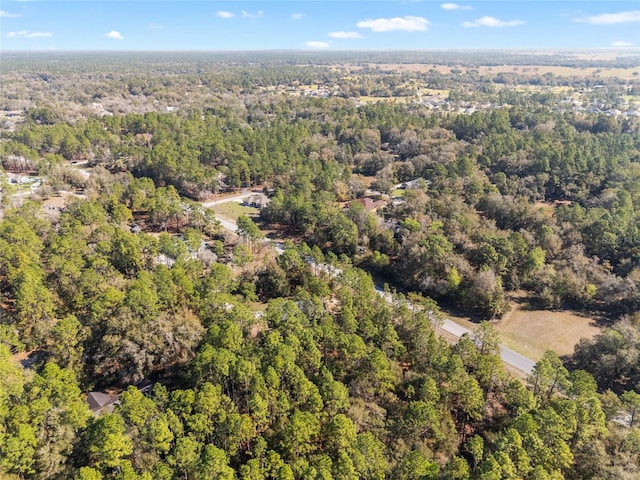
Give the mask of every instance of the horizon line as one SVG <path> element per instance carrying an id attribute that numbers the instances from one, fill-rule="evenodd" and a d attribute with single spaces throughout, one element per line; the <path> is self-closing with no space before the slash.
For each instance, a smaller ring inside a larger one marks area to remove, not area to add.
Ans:
<path id="1" fill-rule="evenodd" d="M 294 48 L 270 49 L 117 49 L 113 50 L 105 49 L 58 49 L 54 48 L 34 49 L 0 49 L 0 54 L 5 53 L 236 53 L 240 52 L 244 53 L 287 52 L 320 53 L 377 52 L 400 52 L 457 51 L 463 52 L 468 51 L 528 52 L 533 51 L 631 51 L 636 50 L 640 52 L 640 46 L 604 46 L 602 47 L 538 47 L 516 48 L 382 48 L 360 49 L 316 49 Z"/>

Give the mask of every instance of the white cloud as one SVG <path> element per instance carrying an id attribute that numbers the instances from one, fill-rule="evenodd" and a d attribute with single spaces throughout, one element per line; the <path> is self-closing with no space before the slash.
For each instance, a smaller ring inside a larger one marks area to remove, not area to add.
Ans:
<path id="1" fill-rule="evenodd" d="M 147 29 L 150 30 L 154 30 L 163 29 L 164 27 L 164 25 L 155 23 L 156 22 L 152 22 L 148 24 Z"/>
<path id="2" fill-rule="evenodd" d="M 463 26 L 468 28 L 484 26 L 485 27 L 512 27 L 524 24 L 524 21 L 518 20 L 503 21 L 494 17 L 488 16 L 484 16 L 472 22 L 467 21 L 462 23 Z"/>
<path id="3" fill-rule="evenodd" d="M 54 35 L 50 32 L 30 32 L 24 37 L 29 38 L 49 37 L 51 37 Z"/>
<path id="4" fill-rule="evenodd" d="M 226 11 L 218 11 L 216 15 L 222 18 L 230 18 L 234 17 L 234 14 L 230 12 Z"/>
<path id="5" fill-rule="evenodd" d="M 633 46 L 633 44 L 632 42 L 624 41 L 615 41 L 610 44 L 614 47 L 628 47 Z"/>
<path id="6" fill-rule="evenodd" d="M 403 17 L 370 19 L 358 22 L 357 25 L 360 28 L 368 28 L 375 32 L 386 32 L 399 30 L 411 32 L 412 31 L 425 31 L 430 24 L 430 23 L 426 18 L 413 16 L 407 16 Z"/>
<path id="7" fill-rule="evenodd" d="M 440 5 L 442 9 L 449 10 L 472 10 L 473 8 L 472 6 L 468 5 L 461 5 L 454 3 L 444 3 Z"/>
<path id="8" fill-rule="evenodd" d="M 307 46 L 313 48 L 326 48 L 330 46 L 328 43 L 319 41 L 309 41 L 304 44 Z"/>
<path id="9" fill-rule="evenodd" d="M 31 32 L 27 30 L 23 30 L 15 32 L 8 32 L 7 37 L 13 38 L 17 37 L 28 38 L 34 38 L 51 37 L 54 35 L 49 32 Z"/>
<path id="10" fill-rule="evenodd" d="M 125 38 L 117 31 L 112 30 L 104 35 L 106 37 L 113 39 L 119 40 L 123 40 Z"/>
<path id="11" fill-rule="evenodd" d="M 600 25 L 609 25 L 621 23 L 636 22 L 640 22 L 640 10 L 633 11 L 627 11 L 615 13 L 608 13 L 582 18 L 574 19 L 574 21 L 579 22 Z"/>
<path id="12" fill-rule="evenodd" d="M 0 17 L 7 18 L 15 18 L 23 16 L 20 14 L 14 14 L 7 12 L 3 10 L 0 10 Z"/>
<path id="13" fill-rule="evenodd" d="M 359 33 L 355 32 L 338 31 L 336 32 L 329 32 L 328 35 L 333 38 L 348 39 L 359 39 L 364 38 Z"/>
<path id="14" fill-rule="evenodd" d="M 291 16 L 292 19 L 295 20 L 300 20 L 305 17 L 305 15 L 301 13 L 293 13 Z"/>
<path id="15" fill-rule="evenodd" d="M 241 12 L 243 17 L 248 18 L 259 18 L 263 16 L 264 12 L 261 10 L 255 13 L 252 13 L 244 10 Z"/>

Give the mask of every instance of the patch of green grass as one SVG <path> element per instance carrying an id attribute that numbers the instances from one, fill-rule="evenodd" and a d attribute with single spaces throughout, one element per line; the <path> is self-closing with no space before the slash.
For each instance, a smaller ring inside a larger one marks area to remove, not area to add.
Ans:
<path id="1" fill-rule="evenodd" d="M 404 198 L 405 192 L 405 190 L 403 189 L 395 189 L 391 191 L 391 197 L 397 197 Z"/>
<path id="2" fill-rule="evenodd" d="M 227 219 L 234 221 L 241 215 L 245 215 L 250 217 L 254 217 L 258 215 L 260 209 L 245 206 L 233 201 L 217 205 L 212 208 L 215 213 Z"/>
<path id="3" fill-rule="evenodd" d="M 267 303 L 259 302 L 251 302 L 249 306 L 250 310 L 254 312 L 261 311 L 265 311 L 268 306 L 268 304 Z"/>

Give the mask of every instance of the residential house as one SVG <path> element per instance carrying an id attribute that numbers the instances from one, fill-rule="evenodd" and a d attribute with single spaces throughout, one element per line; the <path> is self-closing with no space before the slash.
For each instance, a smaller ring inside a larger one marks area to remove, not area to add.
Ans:
<path id="1" fill-rule="evenodd" d="M 102 392 L 92 391 L 87 396 L 87 401 L 90 409 L 95 417 L 105 413 L 109 413 L 113 412 L 115 405 L 119 403 L 119 395 Z"/>
<path id="2" fill-rule="evenodd" d="M 244 204 L 247 206 L 260 209 L 266 206 L 270 203 L 270 199 L 266 195 L 262 194 L 255 194 L 245 199 Z"/>
<path id="3" fill-rule="evenodd" d="M 364 198 L 355 200 L 350 203 L 358 203 L 364 206 L 365 210 L 372 212 L 382 207 L 386 206 L 387 202 L 383 200 L 375 200 L 369 197 Z"/>

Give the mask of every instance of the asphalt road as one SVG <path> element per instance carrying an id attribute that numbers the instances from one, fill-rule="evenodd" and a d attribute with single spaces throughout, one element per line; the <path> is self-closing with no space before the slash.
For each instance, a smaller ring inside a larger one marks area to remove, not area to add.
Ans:
<path id="1" fill-rule="evenodd" d="M 225 203 L 232 202 L 242 203 L 245 199 L 251 195 L 250 191 L 246 188 L 239 194 L 235 195 L 216 199 L 216 200 L 201 203 L 202 206 L 208 208 Z M 234 233 L 238 232 L 236 223 L 226 219 L 216 216 L 216 218 L 225 229 Z"/>
<path id="2" fill-rule="evenodd" d="M 532 372 L 536 362 L 510 349 L 503 345 L 499 345 L 501 359 L 507 365 L 518 370 L 524 374 L 528 374 Z M 448 333 L 458 338 L 467 333 L 473 338 L 473 331 L 448 319 L 444 319 L 439 328 Z M 248 192 L 243 192 L 242 194 L 231 197 L 227 197 L 216 201 L 201 204 L 206 207 L 213 206 L 222 203 L 233 201 L 240 202 L 248 196 Z M 237 230 L 237 226 L 234 222 L 216 217 L 224 228 L 235 233 Z M 393 300 L 391 295 L 380 286 L 376 284 L 376 291 L 390 304 Z M 340 270 L 327 265 L 325 271 L 329 272 L 335 275 L 339 274 Z M 275 245 L 278 253 L 282 253 L 282 249 Z"/>
<path id="3" fill-rule="evenodd" d="M 500 356 L 505 364 L 520 371 L 525 374 L 531 373 L 535 364 L 534 361 L 510 349 L 503 345 L 499 345 Z M 448 319 L 444 319 L 439 328 L 443 331 L 459 338 L 466 333 L 473 339 L 473 331 Z M 382 286 L 376 284 L 376 292 L 390 304 L 393 300 L 392 295 L 385 291 Z"/>
<path id="4" fill-rule="evenodd" d="M 245 188 L 241 193 L 233 196 L 219 198 L 215 200 L 201 203 L 202 206 L 207 208 L 221 204 L 231 202 L 243 203 L 241 202 L 247 197 L 251 196 L 251 192 Z"/>
<path id="5" fill-rule="evenodd" d="M 235 233 L 237 232 L 237 224 L 228 220 L 216 216 L 216 219 L 219 221 L 223 228 L 232 232 Z"/>
<path id="6" fill-rule="evenodd" d="M 504 363 L 526 374 L 532 373 L 535 363 L 534 361 L 508 348 L 503 345 L 499 345 L 500 355 Z M 445 331 L 459 337 L 466 333 L 470 335 L 473 339 L 473 331 L 448 319 L 445 319 L 440 327 Z"/>

